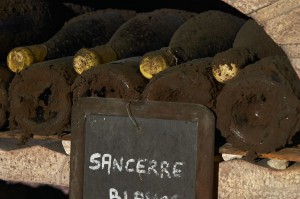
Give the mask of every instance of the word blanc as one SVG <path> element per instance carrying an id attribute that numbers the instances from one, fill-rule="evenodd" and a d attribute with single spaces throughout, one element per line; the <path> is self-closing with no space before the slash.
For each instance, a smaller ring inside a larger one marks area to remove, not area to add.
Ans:
<path id="1" fill-rule="evenodd" d="M 172 196 L 166 196 L 166 195 L 161 197 L 157 194 L 155 193 L 154 195 L 149 192 L 143 193 L 145 192 L 135 191 L 133 194 L 133 198 L 134 199 L 179 199 L 179 196 L 176 194 Z M 128 192 L 126 191 L 122 192 L 124 193 L 119 195 L 118 191 L 114 188 L 110 188 L 109 193 L 109 199 L 128 199 L 132 198 L 131 196 L 128 196 Z"/>

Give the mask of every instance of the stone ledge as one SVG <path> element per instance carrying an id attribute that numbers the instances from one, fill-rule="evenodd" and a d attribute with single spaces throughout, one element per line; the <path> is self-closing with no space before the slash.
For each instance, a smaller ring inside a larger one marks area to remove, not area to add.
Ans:
<path id="1" fill-rule="evenodd" d="M 240 11 L 241 12 L 247 15 L 258 10 L 268 6 L 278 1 L 279 0 L 222 0 L 226 3 L 234 7 Z"/>
<path id="2" fill-rule="evenodd" d="M 44 143 L 44 146 L 36 145 L 31 143 L 26 147 L 7 150 L 4 145 L 5 144 L 11 146 L 16 146 L 16 140 L 5 139 L 0 141 L 0 179 L 8 181 L 15 181 L 31 183 L 48 184 L 56 185 L 61 186 L 69 186 L 70 158 L 68 155 L 64 154 L 62 146 L 61 148 L 57 147 L 60 142 L 61 145 L 61 141 L 43 141 L 48 143 L 48 145 Z"/>
<path id="3" fill-rule="evenodd" d="M 300 6 L 298 6 L 298 7 L 287 13 L 270 20 L 266 22 L 265 26 L 265 30 L 274 40 L 277 44 L 299 44 L 300 42 L 299 32 L 300 30 Z"/>
<path id="4" fill-rule="evenodd" d="M 254 12 L 249 15 L 251 17 L 255 19 L 260 25 L 264 25 L 266 22 L 275 18 L 282 15 L 287 14 L 297 7 L 300 6 L 300 1 L 296 0 L 281 0 L 269 5 L 270 6 L 265 7 Z"/>
<path id="5" fill-rule="evenodd" d="M 263 199 L 274 198 L 295 199 L 300 198 L 300 165 L 296 164 L 291 166 L 285 170 L 277 170 L 268 168 L 254 164 L 248 162 L 243 160 L 230 160 L 232 161 L 222 162 L 219 165 L 218 195 L 218 198 L 223 199 L 237 199 L 235 198 L 244 199 L 250 199 L 265 198 Z"/>
<path id="6" fill-rule="evenodd" d="M 300 165 L 295 164 L 289 167 L 285 170 L 277 170 L 268 168 L 247 162 L 243 160 L 231 160 L 229 161 L 219 163 L 218 190 L 218 198 L 227 199 L 246 198 L 250 199 L 265 198 L 278 198 L 293 199 L 300 198 Z M 0 150 L 0 178 L 9 181 L 14 181 L 31 183 L 48 184 L 69 187 L 70 165 L 70 156 L 67 155 L 62 151 L 50 149 L 43 146 L 30 144 L 32 145 L 24 148 L 8 150 Z M 61 142 L 55 140 L 56 144 L 61 144 Z"/>

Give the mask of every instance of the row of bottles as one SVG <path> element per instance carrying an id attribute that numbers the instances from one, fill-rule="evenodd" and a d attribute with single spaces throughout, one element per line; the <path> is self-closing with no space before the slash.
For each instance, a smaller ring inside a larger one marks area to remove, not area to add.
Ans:
<path id="1" fill-rule="evenodd" d="M 151 12 L 143 13 L 140 14 L 125 23 L 113 34 L 111 38 L 106 44 L 89 49 L 82 49 L 78 51 L 74 57 L 74 69 L 80 74 L 84 71 L 89 69 L 94 66 L 105 63 L 134 56 L 140 56 L 149 51 L 157 49 L 163 46 L 167 45 L 175 31 L 190 18 L 197 14 L 180 10 L 170 9 L 159 9 Z"/>
<path id="2" fill-rule="evenodd" d="M 285 145 L 299 129 L 299 80 L 283 52 L 255 21 L 219 11 L 213 10 L 196 13 L 172 9 L 161 9 L 143 13 L 125 10 L 106 9 L 87 13 L 70 20 L 54 35 L 44 43 L 14 48 L 8 55 L 7 66 L 16 73 L 9 87 L 10 113 L 10 129 L 25 128 L 28 136 L 35 134 L 59 134 L 70 125 L 71 111 L 72 104 L 79 98 L 90 96 L 192 103 L 203 104 L 215 112 L 217 119 L 217 127 L 228 141 L 240 148 L 259 153 L 277 149 Z M 268 114 L 282 111 L 281 116 L 270 118 Z M 272 109 L 274 102 L 280 105 L 277 109 Z M 276 95 L 270 94 L 274 89 Z"/>
<path id="3" fill-rule="evenodd" d="M 144 55 L 140 65 L 140 69 L 142 73 L 146 78 L 151 79 L 156 74 L 172 66 L 194 59 L 214 56 L 217 53 L 230 48 L 235 37 L 238 31 L 245 21 L 244 19 L 230 14 L 218 11 L 206 11 L 208 12 L 203 12 L 192 18 L 182 25 L 173 35 L 168 45 L 165 46 L 159 50 L 149 52 Z"/>
<path id="4" fill-rule="evenodd" d="M 74 55 L 75 52 L 82 47 L 91 47 L 97 45 L 106 43 L 114 32 L 126 21 L 136 15 L 136 12 L 132 11 L 108 9 L 106 10 L 100 10 L 86 13 L 73 18 L 66 22 L 60 30 L 48 40 L 42 44 L 19 47 L 15 48 L 9 52 L 7 59 L 9 68 L 14 72 L 18 72 L 34 63 L 41 62 L 45 60 L 49 60 L 62 57 Z"/>
<path id="5" fill-rule="evenodd" d="M 16 72 L 15 76 L 9 88 L 11 107 L 9 120 L 11 129 L 21 128 L 30 134 L 41 134 L 46 135 L 59 133 L 68 128 L 70 120 L 72 97 L 76 93 L 71 91 L 71 86 L 74 82 L 76 76 L 80 76 L 74 71 L 73 64 L 74 60 L 78 60 L 85 64 L 89 62 L 81 58 L 73 59 L 73 56 L 65 57 L 72 54 L 81 47 L 92 47 L 99 44 L 101 49 L 107 50 L 101 61 L 105 63 L 122 58 L 130 57 L 136 54 L 141 55 L 148 50 L 159 48 L 167 44 L 175 30 L 188 19 L 197 14 L 181 10 L 169 9 L 160 9 L 144 13 L 138 13 L 131 11 L 110 9 L 96 11 L 77 16 L 69 21 L 51 38 L 46 42 L 38 45 L 19 47 L 13 49 L 8 56 L 8 64 L 9 68 Z M 142 91 L 147 82 L 140 74 L 138 69 L 139 59 L 128 65 L 132 66 L 130 70 L 125 67 L 113 70 L 109 72 L 105 69 L 103 73 L 107 80 L 107 84 L 115 82 L 115 87 L 120 84 L 125 85 L 123 97 L 137 99 Z M 111 96 L 122 96 L 121 87 L 108 90 L 108 85 L 97 95 L 110 96 L 107 94 L 100 94 L 108 92 L 115 93 Z M 133 89 L 133 93 L 126 93 L 136 82 L 130 83 L 131 77 L 135 76 L 140 85 Z M 115 69 L 124 64 L 118 63 L 113 63 Z M 128 77 L 131 72 L 137 72 L 136 74 Z M 80 89 L 79 93 L 84 92 L 81 86 Z M 27 63 L 22 60 L 31 60 Z M 30 82 L 36 82 L 33 86 Z M 95 42 L 91 43 L 94 37 Z M 93 91 L 89 90 L 92 96 Z M 102 82 L 105 78 L 100 78 Z M 76 36 L 70 36 L 71 33 Z"/>

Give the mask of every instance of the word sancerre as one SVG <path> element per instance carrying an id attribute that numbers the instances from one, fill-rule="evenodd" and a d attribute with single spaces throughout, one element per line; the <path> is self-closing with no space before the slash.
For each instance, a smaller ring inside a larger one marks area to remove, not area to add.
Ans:
<path id="1" fill-rule="evenodd" d="M 126 160 L 122 157 L 119 159 L 113 158 L 111 154 L 103 154 L 102 157 L 100 153 L 95 153 L 90 156 L 90 163 L 93 163 L 89 167 L 89 169 L 94 170 L 107 170 L 107 174 L 110 175 L 112 171 L 115 172 L 123 172 L 153 175 L 157 176 L 161 178 L 180 178 L 182 175 L 182 170 L 185 163 L 183 162 L 177 162 L 171 163 L 167 161 L 163 161 L 159 162 L 155 160 L 141 159 L 135 159 L 133 158 Z"/>

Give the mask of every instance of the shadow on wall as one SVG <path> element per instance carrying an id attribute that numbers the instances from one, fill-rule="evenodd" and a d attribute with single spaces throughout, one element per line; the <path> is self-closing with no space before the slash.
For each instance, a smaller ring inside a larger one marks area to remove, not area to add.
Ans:
<path id="1" fill-rule="evenodd" d="M 41 185 L 34 187 L 25 184 L 19 183 L 10 183 L 3 181 L 0 180 L 0 199 L 68 199 L 68 194 L 63 192 L 64 191 L 51 186 L 45 185 Z"/>

